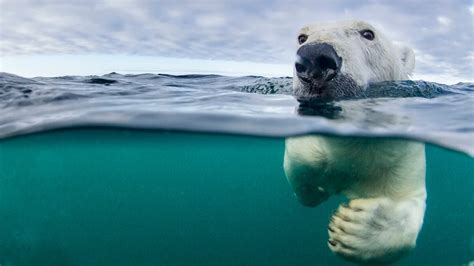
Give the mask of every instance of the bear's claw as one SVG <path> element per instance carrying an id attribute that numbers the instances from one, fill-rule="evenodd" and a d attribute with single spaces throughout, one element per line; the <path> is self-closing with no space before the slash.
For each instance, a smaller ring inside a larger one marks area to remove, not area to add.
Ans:
<path id="1" fill-rule="evenodd" d="M 341 256 L 347 260 L 360 263 L 380 263 L 384 263 L 392 261 L 396 259 L 404 253 L 414 247 L 415 242 L 419 227 L 407 227 L 403 224 L 410 224 L 412 219 L 417 220 L 418 217 L 411 215 L 410 201 L 395 202 L 386 198 L 375 198 L 371 199 L 359 199 L 353 200 L 348 204 L 341 204 L 330 220 L 328 227 L 329 238 L 328 243 L 329 248 L 336 254 Z"/>

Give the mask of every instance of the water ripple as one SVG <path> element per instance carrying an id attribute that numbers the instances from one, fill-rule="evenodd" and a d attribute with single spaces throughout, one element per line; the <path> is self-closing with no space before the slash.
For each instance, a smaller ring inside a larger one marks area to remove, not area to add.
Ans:
<path id="1" fill-rule="evenodd" d="M 213 75 L 180 75 L 148 74 L 124 75 L 112 73 L 101 76 L 69 76 L 49 78 L 40 77 L 29 79 L 6 73 L 0 73 L 0 139 L 23 134 L 59 128 L 83 126 L 104 126 L 244 134 L 274 137 L 283 137 L 313 133 L 321 133 L 347 136 L 398 137 L 433 143 L 474 156 L 474 83 L 460 83 L 452 86 L 422 81 L 396 81 L 373 84 L 358 98 L 328 102 L 298 101 L 291 95 L 292 79 L 287 77 L 277 78 L 267 78 L 254 76 L 232 77 Z"/>

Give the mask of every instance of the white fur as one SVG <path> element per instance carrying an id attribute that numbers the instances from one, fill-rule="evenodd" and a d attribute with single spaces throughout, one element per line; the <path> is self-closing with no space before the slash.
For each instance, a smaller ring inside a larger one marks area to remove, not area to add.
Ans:
<path id="1" fill-rule="evenodd" d="M 284 166 L 287 177 L 299 200 L 304 204 L 310 206 L 318 204 L 330 195 L 340 193 L 346 195 L 350 200 L 348 205 L 342 204 L 332 217 L 329 227 L 329 248 L 335 253 L 348 260 L 361 263 L 386 263 L 394 261 L 413 248 L 422 225 L 425 208 L 426 191 L 425 186 L 425 153 L 423 144 L 405 140 L 308 136 L 287 138 L 285 153 Z M 371 81 L 382 81 L 408 78 L 414 67 L 414 55 L 411 49 L 397 46 L 385 39 L 382 34 L 365 22 L 354 21 L 328 24 L 316 24 L 305 27 L 301 32 L 308 35 L 308 42 L 325 42 L 331 44 L 343 59 L 342 73 L 349 74 L 362 86 Z M 359 30 L 371 29 L 376 35 L 374 42 L 360 38 Z"/>
<path id="2" fill-rule="evenodd" d="M 300 30 L 299 35 L 305 34 L 309 37 L 304 44 L 312 42 L 326 43 L 332 45 L 338 54 L 342 59 L 342 65 L 341 72 L 350 74 L 358 85 L 362 86 L 374 81 L 399 80 L 407 79 L 412 73 L 414 69 L 414 52 L 410 48 L 397 45 L 388 40 L 384 35 L 368 23 L 361 21 L 342 21 L 344 22 L 323 23 L 319 23 L 306 26 Z M 360 30 L 371 29 L 375 34 L 375 39 L 371 41 L 364 39 L 360 34 Z"/>

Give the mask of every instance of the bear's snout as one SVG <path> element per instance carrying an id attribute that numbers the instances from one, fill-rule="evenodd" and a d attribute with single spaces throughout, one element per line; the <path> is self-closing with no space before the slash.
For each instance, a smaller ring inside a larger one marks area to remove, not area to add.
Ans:
<path id="1" fill-rule="evenodd" d="M 304 83 L 309 84 L 315 87 L 320 88 L 335 77 L 341 69 L 342 62 L 342 58 L 338 56 L 334 48 L 330 45 L 326 43 L 310 43 L 302 46 L 297 50 L 295 65 L 296 74 L 299 80 Z"/>

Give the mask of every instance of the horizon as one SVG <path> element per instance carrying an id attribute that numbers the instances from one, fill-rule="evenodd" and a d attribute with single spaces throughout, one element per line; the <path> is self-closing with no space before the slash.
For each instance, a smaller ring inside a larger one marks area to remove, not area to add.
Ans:
<path id="1" fill-rule="evenodd" d="M 182 75 L 187 74 L 212 74 L 226 76 L 253 76 L 276 77 L 293 77 L 293 66 L 292 62 L 285 64 L 275 64 L 252 62 L 220 60 L 210 60 L 160 57 L 152 56 L 113 55 L 22 55 L 20 56 L 14 56 L 4 57 L 0 63 L 0 72 L 3 72 L 28 78 L 41 77 L 76 76 L 101 76 L 113 72 L 124 74 L 141 74 L 145 73 L 160 74 Z M 474 83 L 474 78 L 462 80 L 448 75 L 435 75 L 415 73 L 417 69 L 410 79 L 415 80 L 421 80 L 450 85 L 460 83 Z M 128 65 L 123 65 L 120 61 L 126 61 Z M 49 66 L 50 67 L 44 67 L 43 63 Z M 170 64 L 170 62 L 175 62 L 175 64 Z M 89 66 L 84 68 L 84 64 Z M 168 64 L 164 67 L 162 64 Z"/>

